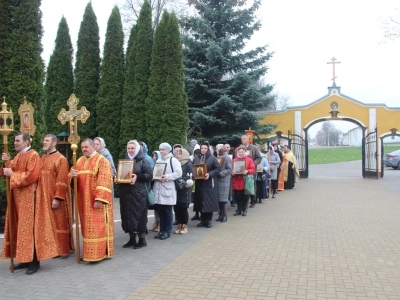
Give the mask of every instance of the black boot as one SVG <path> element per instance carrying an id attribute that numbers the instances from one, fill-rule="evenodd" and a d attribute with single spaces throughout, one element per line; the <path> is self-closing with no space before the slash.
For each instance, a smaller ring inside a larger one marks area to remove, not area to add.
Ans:
<path id="1" fill-rule="evenodd" d="M 36 252 L 34 252 L 34 254 L 33 259 L 31 263 L 29 263 L 29 266 L 26 272 L 27 275 L 31 275 L 35 273 L 39 270 L 40 266 L 40 261 L 37 260 Z"/>
<path id="2" fill-rule="evenodd" d="M 219 213 L 219 217 L 215 220 L 218 221 L 222 221 L 223 215 L 221 211 Z"/>
<path id="3" fill-rule="evenodd" d="M 206 229 L 207 228 L 211 228 L 212 226 L 212 221 L 211 220 L 207 220 L 205 224 Z"/>
<path id="4" fill-rule="evenodd" d="M 199 214 L 197 211 L 195 214 L 191 219 L 192 220 L 200 220 Z"/>
<path id="5" fill-rule="evenodd" d="M 124 243 L 123 248 L 128 248 L 134 246 L 132 247 L 136 246 L 137 242 L 136 244 L 136 235 L 131 236 L 133 235 L 131 235 L 129 240 L 125 245 Z"/>
<path id="6" fill-rule="evenodd" d="M 221 222 L 226 222 L 227 220 L 227 215 L 224 213 L 222 216 Z"/>
<path id="7" fill-rule="evenodd" d="M 248 198 L 245 200 L 244 200 L 242 208 L 243 209 L 242 214 L 242 216 L 246 216 L 247 214 L 247 212 L 249 200 Z"/>
<path id="8" fill-rule="evenodd" d="M 132 248 L 134 249 L 140 249 L 146 247 L 147 245 L 145 238 L 139 238 L 139 240 L 137 244 Z"/>

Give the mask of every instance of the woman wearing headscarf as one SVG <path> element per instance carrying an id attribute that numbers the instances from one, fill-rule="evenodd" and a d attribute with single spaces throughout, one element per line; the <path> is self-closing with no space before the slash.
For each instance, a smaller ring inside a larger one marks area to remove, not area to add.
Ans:
<path id="1" fill-rule="evenodd" d="M 112 156 L 106 146 L 104 139 L 100 137 L 97 137 L 93 139 L 94 143 L 94 149 L 95 149 L 97 153 L 102 154 L 110 163 L 112 170 L 114 178 L 115 177 L 117 173 L 116 174 L 116 170 Z"/>
<path id="2" fill-rule="evenodd" d="M 127 152 L 125 158 L 126 159 L 134 161 L 133 173 L 130 185 L 122 182 L 120 185 L 120 204 L 121 222 L 122 228 L 125 233 L 129 233 L 130 238 L 128 242 L 122 246 L 124 248 L 133 247 L 133 249 L 139 249 L 147 246 L 145 238 L 147 231 L 147 194 L 148 188 L 152 179 L 152 168 L 145 158 L 140 146 L 137 141 L 132 140 L 127 143 Z M 136 242 L 136 234 L 140 237 Z"/>
<path id="3" fill-rule="evenodd" d="M 278 167 L 280 166 L 281 162 L 280 158 L 277 152 L 275 152 L 273 147 L 272 146 L 268 146 L 269 154 L 270 174 L 272 194 L 272 198 L 275 198 L 276 196 L 278 185 Z"/>
<path id="4" fill-rule="evenodd" d="M 176 190 L 174 181 L 182 176 L 182 170 L 181 165 L 177 159 L 173 157 L 171 144 L 166 143 L 160 143 L 159 148 L 161 156 L 157 161 L 158 162 L 166 163 L 166 169 L 160 180 L 154 180 L 153 190 L 155 195 L 155 204 L 156 202 L 160 218 L 160 232 L 154 238 L 162 240 L 169 238 L 172 230 L 173 218 L 173 207 L 176 203 L 177 192 Z"/>
<path id="5" fill-rule="evenodd" d="M 218 186 L 219 213 L 219 217 L 215 221 L 227 222 L 227 205 L 229 201 L 229 194 L 231 186 L 232 161 L 228 154 L 226 149 L 223 144 L 217 144 L 216 149 L 217 153 L 220 160 L 221 171 L 219 173 L 217 178 Z"/>
<path id="6" fill-rule="evenodd" d="M 160 231 L 160 220 L 158 210 L 156 205 L 153 205 L 150 209 L 154 209 L 154 222 L 152 226 L 151 226 L 149 230 L 151 231 L 158 232 Z M 152 155 L 153 165 L 153 167 L 155 163 L 161 156 L 160 151 L 153 151 Z M 152 182 L 152 188 L 154 183 L 155 182 Z"/>
<path id="7" fill-rule="evenodd" d="M 197 179 L 195 173 L 195 184 L 194 207 L 194 211 L 201 211 L 201 222 L 196 226 L 199 227 L 212 228 L 212 218 L 213 212 L 218 212 L 219 208 L 218 202 L 218 198 L 217 177 L 220 172 L 221 167 L 216 157 L 211 154 L 209 142 L 203 142 L 200 147 L 200 155 L 194 157 L 193 164 L 207 164 L 207 172 L 205 175 L 205 179 Z"/>
<path id="8" fill-rule="evenodd" d="M 284 167 L 284 163 L 283 154 L 279 145 L 278 144 L 274 144 L 273 146 L 275 153 L 277 153 L 279 156 L 281 162 L 277 168 L 277 180 L 278 182 L 277 187 L 277 191 L 283 191 L 284 189 L 284 179 L 283 175 L 284 175 L 282 171 Z"/>
<path id="9" fill-rule="evenodd" d="M 175 156 L 181 164 L 182 170 L 182 178 L 187 182 L 186 187 L 182 189 L 177 191 L 177 202 L 174 208 L 175 213 L 175 217 L 178 224 L 175 233 L 180 234 L 184 234 L 188 232 L 188 218 L 189 220 L 188 208 L 191 201 L 191 192 L 193 183 L 194 182 L 190 180 L 193 173 L 193 167 L 191 161 L 189 157 L 189 152 L 185 149 L 175 149 Z"/>
<path id="10" fill-rule="evenodd" d="M 245 216 L 247 215 L 247 211 L 249 199 L 249 196 L 245 194 L 245 176 L 248 174 L 255 174 L 255 168 L 254 163 L 251 157 L 245 155 L 247 150 L 246 146 L 241 145 L 237 149 L 236 158 L 232 160 L 234 165 L 238 161 L 245 161 L 245 169 L 243 174 L 232 174 L 233 178 L 232 181 L 232 185 L 235 201 L 236 199 L 237 207 L 234 217 L 240 215 Z"/>

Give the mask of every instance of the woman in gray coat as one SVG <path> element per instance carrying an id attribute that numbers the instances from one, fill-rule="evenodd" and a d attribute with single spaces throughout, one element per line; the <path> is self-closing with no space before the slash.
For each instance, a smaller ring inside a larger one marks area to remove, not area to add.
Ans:
<path id="1" fill-rule="evenodd" d="M 271 178 L 272 197 L 273 198 L 277 197 L 276 196 L 276 192 L 278 187 L 278 167 L 281 163 L 280 157 L 279 157 L 278 153 L 275 152 L 273 147 L 272 146 L 268 146 L 269 154 L 269 161 Z"/>
<path id="2" fill-rule="evenodd" d="M 231 186 L 230 183 L 231 183 L 232 161 L 223 145 L 219 143 L 216 147 L 217 154 L 220 161 L 221 170 L 217 177 L 218 189 L 219 211 L 219 216 L 215 221 L 227 222 L 227 205 L 229 201 L 229 194 Z"/>

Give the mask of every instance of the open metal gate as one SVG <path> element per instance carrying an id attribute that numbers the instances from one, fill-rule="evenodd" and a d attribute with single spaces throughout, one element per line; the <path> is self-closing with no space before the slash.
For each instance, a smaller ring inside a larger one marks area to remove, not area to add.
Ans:
<path id="1" fill-rule="evenodd" d="M 289 139 L 291 142 L 289 147 L 290 147 L 293 153 L 296 158 L 301 179 L 302 178 L 308 178 L 308 144 L 306 138 L 305 140 L 302 136 L 292 133 L 289 129 L 288 134 Z"/>
<path id="2" fill-rule="evenodd" d="M 368 133 L 362 141 L 362 172 L 363 178 L 379 178 L 378 150 L 378 146 L 377 127 L 375 130 Z"/>

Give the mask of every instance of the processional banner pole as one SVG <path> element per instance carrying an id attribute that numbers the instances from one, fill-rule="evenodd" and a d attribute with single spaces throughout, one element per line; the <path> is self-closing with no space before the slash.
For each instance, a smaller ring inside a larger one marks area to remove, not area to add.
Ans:
<path id="1" fill-rule="evenodd" d="M 10 177 L 6 176 L 6 188 L 7 208 L 8 230 L 9 247 L 10 255 L 10 269 L 11 273 L 14 273 L 14 256 L 13 223 L 13 213 L 14 211 L 11 196 L 10 181 Z M 0 112 L 0 132 L 3 136 L 4 153 L 9 154 L 8 143 L 8 136 L 14 129 L 13 113 L 10 107 L 10 111 L 7 111 L 7 105 L 5 101 L 5 96 L 3 96 L 2 110 Z M 5 162 L 5 167 L 9 169 L 9 162 L 7 159 Z"/>
<path id="2" fill-rule="evenodd" d="M 90 113 L 83 105 L 78 111 L 77 106 L 79 103 L 79 99 L 72 93 L 67 101 L 67 105 L 69 106 L 69 112 L 62 108 L 58 115 L 58 118 L 62 124 L 69 122 L 69 136 L 68 141 L 71 145 L 71 149 L 73 154 L 73 168 L 76 169 L 76 152 L 80 138 L 78 135 L 78 119 L 84 124 L 89 117 Z M 74 196 L 74 214 L 76 229 L 76 260 L 79 265 L 80 263 L 80 239 L 79 232 L 80 228 L 78 204 L 77 176 L 73 176 Z"/>

